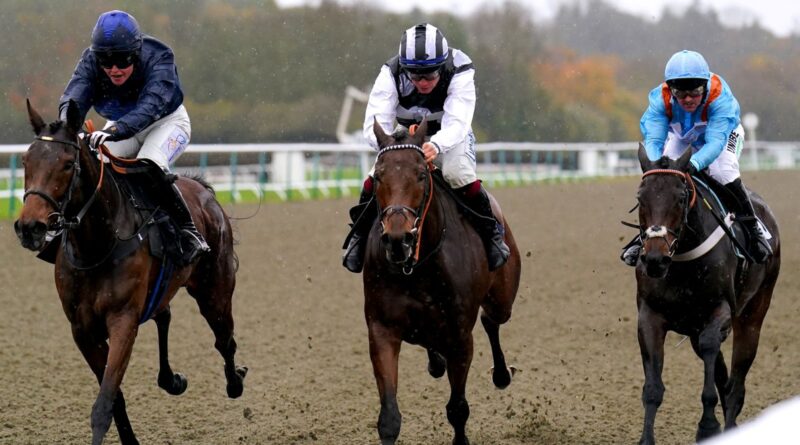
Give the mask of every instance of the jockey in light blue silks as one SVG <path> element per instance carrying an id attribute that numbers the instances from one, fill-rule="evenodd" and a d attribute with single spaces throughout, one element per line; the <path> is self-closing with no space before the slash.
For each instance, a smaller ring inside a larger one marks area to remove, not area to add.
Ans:
<path id="1" fill-rule="evenodd" d="M 744 131 L 740 123 L 740 107 L 729 86 L 721 76 L 710 72 L 707 62 L 699 52 L 684 50 L 674 54 L 669 60 L 665 68 L 665 82 L 653 89 L 649 95 L 649 105 L 641 119 L 640 126 L 648 158 L 653 161 L 665 156 L 676 160 L 689 146 L 693 151 L 690 161 L 690 174 L 706 169 L 711 177 L 725 186 L 738 201 L 738 217 L 750 233 L 750 253 L 756 262 L 762 263 L 772 254 L 771 249 L 760 228 L 747 191 L 741 181 L 738 161 L 744 142 Z M 637 238 L 623 250 L 622 259 L 627 265 L 635 266 L 640 255 L 641 241 Z"/>

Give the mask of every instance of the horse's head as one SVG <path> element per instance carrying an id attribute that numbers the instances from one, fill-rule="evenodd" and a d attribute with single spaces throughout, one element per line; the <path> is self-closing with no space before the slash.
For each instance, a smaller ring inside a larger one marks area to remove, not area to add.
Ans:
<path id="1" fill-rule="evenodd" d="M 401 127 L 392 134 L 388 136 L 376 121 L 374 125 L 374 130 L 380 149 L 375 166 L 374 177 L 376 184 L 376 197 L 381 212 L 380 216 L 382 229 L 381 242 L 385 249 L 388 261 L 397 264 L 407 264 L 412 258 L 417 240 L 418 232 L 425 207 L 431 195 L 432 179 L 421 149 L 427 129 L 427 122 L 423 121 L 412 136 L 406 129 Z"/>
<path id="2" fill-rule="evenodd" d="M 639 222 L 643 246 L 640 259 L 644 265 L 647 275 L 654 278 L 662 278 L 666 275 L 682 231 L 686 225 L 689 212 L 695 201 L 696 195 L 694 184 L 688 171 L 692 151 L 689 147 L 676 161 L 665 157 L 653 162 L 649 160 L 643 145 L 640 144 L 638 153 L 641 166 L 644 173 L 638 190 Z"/>
<path id="3" fill-rule="evenodd" d="M 24 169 L 24 191 L 23 205 L 20 216 L 13 226 L 23 247 L 36 251 L 41 250 L 45 244 L 45 236 L 48 230 L 57 229 L 62 221 L 63 214 L 79 176 L 79 158 L 81 143 L 78 139 L 78 133 L 81 126 L 79 108 L 74 102 L 70 101 L 67 114 L 67 121 L 55 121 L 47 125 L 28 101 L 27 106 L 29 118 L 36 137 L 21 159 Z"/>

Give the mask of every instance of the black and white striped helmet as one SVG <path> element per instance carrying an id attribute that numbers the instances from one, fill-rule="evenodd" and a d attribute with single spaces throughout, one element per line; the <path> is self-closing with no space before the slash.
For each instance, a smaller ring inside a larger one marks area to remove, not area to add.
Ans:
<path id="1" fill-rule="evenodd" d="M 444 64 L 448 56 L 449 52 L 447 41 L 439 29 L 432 25 L 427 23 L 423 23 L 407 29 L 404 33 L 401 39 L 399 50 L 399 60 L 400 66 L 408 71 L 422 73 L 436 70 Z"/>

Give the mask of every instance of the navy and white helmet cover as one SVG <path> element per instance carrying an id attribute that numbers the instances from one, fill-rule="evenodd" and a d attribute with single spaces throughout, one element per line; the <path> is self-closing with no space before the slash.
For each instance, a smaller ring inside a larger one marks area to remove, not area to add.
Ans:
<path id="1" fill-rule="evenodd" d="M 405 69 L 417 71 L 418 70 L 422 71 L 433 70 L 442 66 L 445 62 L 449 54 L 448 42 L 439 29 L 432 25 L 427 23 L 423 23 L 407 29 L 404 33 L 401 39 L 399 50 L 399 58 L 400 66 Z"/>

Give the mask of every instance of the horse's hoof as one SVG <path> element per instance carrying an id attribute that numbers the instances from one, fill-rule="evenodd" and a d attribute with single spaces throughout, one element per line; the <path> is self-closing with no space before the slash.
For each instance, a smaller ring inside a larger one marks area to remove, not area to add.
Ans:
<path id="1" fill-rule="evenodd" d="M 469 441 L 465 435 L 464 437 L 460 438 L 454 438 L 452 442 L 453 445 L 469 445 Z"/>
<path id="2" fill-rule="evenodd" d="M 236 368 L 235 375 L 231 378 L 228 379 L 227 389 L 227 393 L 230 398 L 237 398 L 241 396 L 243 392 L 243 381 L 248 371 L 248 367 L 242 366 Z"/>
<path id="3" fill-rule="evenodd" d="M 698 425 L 698 429 L 696 435 L 696 442 L 700 442 L 705 439 L 712 437 L 721 433 L 721 428 L 719 423 L 716 423 L 716 425 L 702 426 L 704 425 Z"/>
<path id="4" fill-rule="evenodd" d="M 446 370 L 446 361 L 439 353 L 434 353 L 433 357 L 429 361 L 427 369 L 430 375 L 434 378 L 439 378 L 443 376 Z"/>
<path id="5" fill-rule="evenodd" d="M 509 386 L 511 382 L 514 375 L 519 371 L 514 365 L 506 367 L 505 369 L 496 369 L 493 367 L 491 368 L 492 378 L 494 385 L 499 389 L 504 389 Z"/>
<path id="6" fill-rule="evenodd" d="M 170 395 L 180 395 L 184 393 L 188 386 L 188 381 L 186 377 L 180 373 L 175 373 L 172 375 L 167 375 L 164 377 L 159 376 L 158 385 Z"/>

